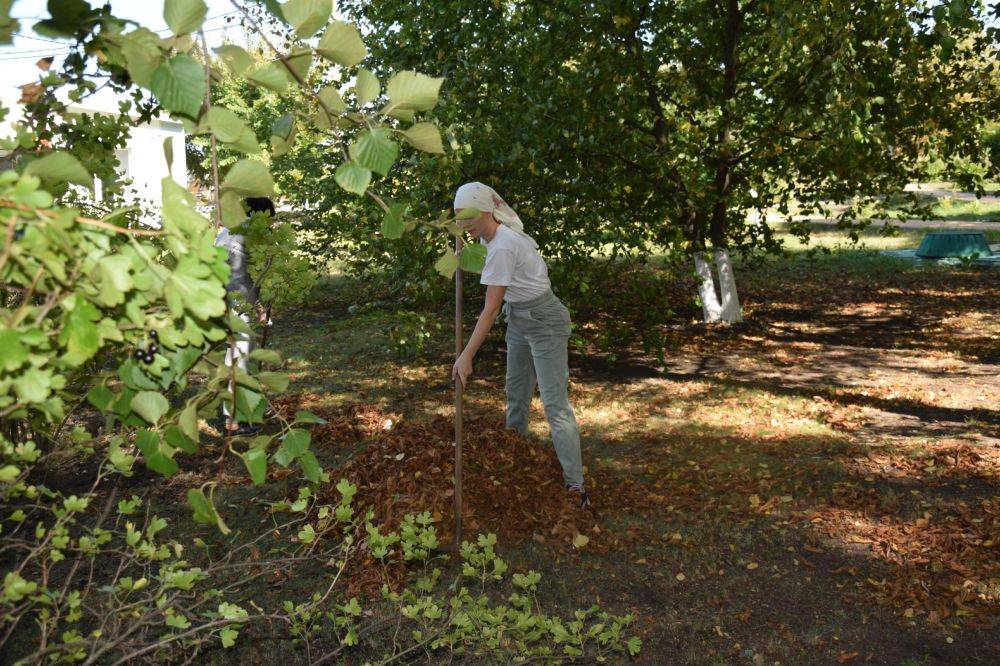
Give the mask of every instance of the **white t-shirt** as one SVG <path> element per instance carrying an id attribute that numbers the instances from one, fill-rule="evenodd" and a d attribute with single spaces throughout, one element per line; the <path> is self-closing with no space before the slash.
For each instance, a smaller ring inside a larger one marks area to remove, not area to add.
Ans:
<path id="1" fill-rule="evenodd" d="M 482 285 L 507 286 L 504 299 L 512 303 L 527 301 L 546 293 L 551 287 L 546 265 L 533 242 L 523 235 L 501 224 L 492 241 L 479 240 L 488 248 L 480 281 Z"/>

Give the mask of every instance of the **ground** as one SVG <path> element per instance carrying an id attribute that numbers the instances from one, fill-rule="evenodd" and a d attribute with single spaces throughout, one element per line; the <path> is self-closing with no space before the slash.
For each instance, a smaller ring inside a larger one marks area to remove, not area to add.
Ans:
<path id="1" fill-rule="evenodd" d="M 849 248 L 820 232 L 819 241 L 833 247 L 832 255 L 809 260 L 803 255 L 738 269 L 747 323 L 731 327 L 708 327 L 684 320 L 662 327 L 667 350 L 662 359 L 625 339 L 610 351 L 590 345 L 589 320 L 577 319 L 582 334 L 571 354 L 571 385 L 595 507 L 587 545 L 575 549 L 544 530 L 500 543 L 515 569 L 537 569 L 544 575 L 543 601 L 566 612 L 598 602 L 614 611 L 635 613 L 644 663 L 997 663 L 996 621 L 1000 595 L 1000 502 L 997 497 L 1000 468 L 1000 270 L 985 268 L 942 267 L 891 260 L 867 249 Z M 414 358 L 397 358 L 388 332 L 395 315 L 380 306 L 357 306 L 350 285 L 330 283 L 325 299 L 278 322 L 273 344 L 290 358 L 294 391 L 318 409 L 365 402 L 368 417 L 413 424 L 452 414 L 450 304 L 435 314 L 445 325 Z M 498 419 L 503 411 L 503 340 L 496 329 L 475 362 L 475 378 L 466 395 L 467 420 L 479 424 Z M 320 455 L 331 466 L 366 446 L 364 433 Z M 547 446 L 548 427 L 536 398 L 532 426 L 539 447 Z M 919 230 L 894 239 L 867 236 L 869 247 L 916 244 Z M 470 300 L 467 333 L 477 310 Z M 500 529 L 482 521 L 479 530 Z"/>
<path id="2" fill-rule="evenodd" d="M 891 665 L 998 663 L 997 620 L 1000 603 L 1000 499 L 1000 268 L 938 265 L 892 258 L 877 251 L 918 245 L 922 228 L 887 238 L 872 230 L 857 247 L 831 228 L 817 224 L 813 243 L 831 252 L 810 255 L 790 236 L 788 257 L 736 263 L 746 323 L 733 326 L 700 325 L 690 271 L 661 263 L 595 266 L 589 296 L 581 297 L 569 280 L 553 285 L 570 303 L 576 328 L 571 344 L 571 395 L 581 430 L 593 511 L 566 513 L 545 417 L 536 398 L 529 439 L 503 430 L 503 325 L 498 323 L 474 363 L 474 379 L 466 394 L 466 537 L 496 531 L 499 551 L 515 571 L 538 570 L 543 576 L 538 598 L 545 612 L 566 615 L 596 603 L 613 612 L 634 614 L 632 630 L 644 640 L 638 663 L 748 664 L 870 663 Z M 357 499 L 376 505 L 378 521 L 398 522 L 402 513 L 427 509 L 445 541 L 451 536 L 453 302 L 430 307 L 388 301 L 360 284 L 337 276 L 324 281 L 307 307 L 277 314 L 269 345 L 281 351 L 293 380 L 282 406 L 310 408 L 331 421 L 313 429 L 313 449 L 334 481 L 347 475 L 362 487 Z M 215 528 L 191 523 L 184 493 L 208 481 L 219 481 L 215 501 L 236 533 L 255 535 L 273 520 L 267 503 L 294 495 L 302 481 L 292 468 L 277 470 L 265 486 L 252 486 L 240 460 L 216 467 L 221 443 L 205 423 L 206 447 L 195 456 L 179 455 L 182 472 L 167 480 L 146 470 L 123 482 L 119 496 L 148 493 L 175 537 L 198 537 L 221 553 L 230 547 Z M 310 663 L 308 651 L 284 637 L 248 628 L 232 653 L 216 647 L 199 656 L 214 663 Z M 274 570 L 238 592 L 266 607 L 312 594 L 328 569 Z M 352 574 L 348 591 L 372 609 L 381 574 L 373 568 Z M 68 492 L 87 481 L 80 461 L 68 459 L 49 481 Z M 480 302 L 470 278 L 464 332 L 470 332 Z M 1000 231 L 984 226 L 991 243 L 1000 242 Z"/>

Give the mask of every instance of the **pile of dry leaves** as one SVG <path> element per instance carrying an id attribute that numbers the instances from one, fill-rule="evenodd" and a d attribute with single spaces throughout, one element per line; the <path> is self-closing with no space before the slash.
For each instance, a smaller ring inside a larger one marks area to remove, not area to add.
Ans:
<path id="1" fill-rule="evenodd" d="M 463 449 L 463 526 L 468 533 L 495 532 L 504 540 L 531 537 L 547 543 L 569 545 L 582 532 L 590 531 L 594 523 L 592 512 L 575 508 L 563 486 L 561 469 L 550 445 L 505 429 L 502 421 L 478 418 L 466 421 Z M 378 523 L 395 527 L 405 514 L 429 511 L 435 520 L 442 543 L 453 539 L 454 507 L 454 427 L 452 418 L 437 416 L 420 422 L 405 420 L 392 428 L 376 434 L 368 448 L 337 472 L 358 485 L 360 502 L 374 507 Z"/>

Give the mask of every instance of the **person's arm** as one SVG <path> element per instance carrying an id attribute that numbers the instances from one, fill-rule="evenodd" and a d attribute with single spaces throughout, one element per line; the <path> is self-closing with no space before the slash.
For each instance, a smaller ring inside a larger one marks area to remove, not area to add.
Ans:
<path id="1" fill-rule="evenodd" d="M 485 303 L 474 330 L 464 350 L 456 361 L 453 367 L 452 378 L 459 380 L 463 388 L 466 386 L 468 376 L 473 372 L 472 360 L 487 336 L 501 309 L 507 286 L 491 285 L 487 287 Z"/>

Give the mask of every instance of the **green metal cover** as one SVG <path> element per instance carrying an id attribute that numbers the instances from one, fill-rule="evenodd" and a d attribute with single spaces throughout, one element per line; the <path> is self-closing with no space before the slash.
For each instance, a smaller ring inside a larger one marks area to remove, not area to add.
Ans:
<path id="1" fill-rule="evenodd" d="M 930 258 L 966 257 L 977 253 L 980 257 L 987 257 L 992 254 L 983 232 L 938 232 L 926 234 L 916 252 L 917 257 Z"/>

